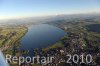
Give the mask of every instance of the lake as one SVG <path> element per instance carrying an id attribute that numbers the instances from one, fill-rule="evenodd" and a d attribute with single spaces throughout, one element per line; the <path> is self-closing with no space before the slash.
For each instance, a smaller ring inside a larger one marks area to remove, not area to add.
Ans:
<path id="1" fill-rule="evenodd" d="M 26 49 L 28 50 L 36 48 L 43 48 L 54 44 L 62 38 L 66 33 L 65 31 L 57 27 L 51 25 L 45 24 L 41 24 L 39 25 L 33 25 L 28 27 L 28 31 L 25 35 L 21 40 L 21 44 L 20 48 L 23 50 L 27 50 Z"/>

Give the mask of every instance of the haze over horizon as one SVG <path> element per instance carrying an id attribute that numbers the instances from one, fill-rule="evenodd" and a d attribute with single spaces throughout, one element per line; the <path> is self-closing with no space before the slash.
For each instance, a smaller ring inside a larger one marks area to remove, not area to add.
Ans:
<path id="1" fill-rule="evenodd" d="M 55 15 L 64 14 L 73 14 L 88 13 L 100 13 L 100 0 L 0 0 L 0 19 L 4 19 L 19 18 L 30 17 L 45 16 Z"/>

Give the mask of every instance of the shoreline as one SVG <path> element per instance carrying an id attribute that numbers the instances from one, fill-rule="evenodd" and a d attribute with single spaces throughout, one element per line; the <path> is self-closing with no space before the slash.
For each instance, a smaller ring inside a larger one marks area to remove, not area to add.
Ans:
<path id="1" fill-rule="evenodd" d="M 3 53 L 6 53 L 7 52 L 9 53 L 7 49 L 10 49 L 10 47 L 13 47 L 13 45 L 16 45 L 17 42 L 27 33 L 28 30 L 27 30 L 27 27 L 18 27 L 18 28 L 23 28 L 23 31 L 22 32 L 24 32 L 20 34 L 20 36 L 19 36 L 19 31 L 18 31 L 17 35 L 15 35 L 10 38 L 11 39 L 13 40 L 8 44 L 9 39 L 7 41 L 5 41 L 5 44 L 3 44 L 4 46 L 1 47 L 1 49 Z M 15 41 L 13 38 L 17 38 Z M 15 31 L 17 28 L 15 28 Z M 22 29 L 21 30 L 22 30 Z M 7 44 L 8 44 L 8 45 Z"/>

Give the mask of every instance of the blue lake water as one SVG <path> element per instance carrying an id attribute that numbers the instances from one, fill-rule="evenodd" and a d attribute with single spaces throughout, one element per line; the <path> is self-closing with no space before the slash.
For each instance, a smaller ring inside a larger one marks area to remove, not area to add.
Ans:
<path id="1" fill-rule="evenodd" d="M 25 36 L 21 39 L 21 49 L 25 50 L 26 49 L 31 50 L 29 49 L 39 48 L 48 47 L 46 46 L 52 45 L 57 42 L 57 41 L 61 39 L 61 37 L 62 37 L 67 33 L 61 29 L 57 27 L 45 24 L 41 24 L 39 25 L 33 25 L 29 27 L 28 26 L 28 31 Z"/>
<path id="2" fill-rule="evenodd" d="M 30 50 L 29 55 L 33 55 L 32 52 L 33 54 L 33 49 L 36 48 L 42 48 L 46 47 L 50 45 L 52 45 L 56 43 L 58 41 L 65 35 L 66 35 L 66 32 L 61 29 L 57 27 L 45 24 L 41 24 L 39 25 L 33 25 L 29 27 L 28 26 L 28 31 L 25 35 L 21 40 L 21 44 L 20 49 L 25 50 Z M 1 51 L 0 52 L 0 66 L 8 66 L 8 65 L 5 61 L 5 59 Z"/>

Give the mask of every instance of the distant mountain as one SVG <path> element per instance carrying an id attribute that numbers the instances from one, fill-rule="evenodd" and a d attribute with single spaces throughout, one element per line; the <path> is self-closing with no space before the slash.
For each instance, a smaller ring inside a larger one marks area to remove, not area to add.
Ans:
<path id="1" fill-rule="evenodd" d="M 61 14 L 63 15 L 55 15 L 51 16 L 39 17 L 31 17 L 25 18 L 15 19 L 1 20 L 0 21 L 0 25 L 21 25 L 34 24 L 38 24 L 51 22 L 57 21 L 55 22 L 59 21 L 58 22 L 64 21 L 64 20 L 68 22 L 74 20 L 78 20 L 82 19 L 80 20 L 85 19 L 90 19 L 95 18 L 96 20 L 100 19 L 100 14 L 98 13 L 94 13 L 96 14 L 79 14 L 67 15 Z"/>

